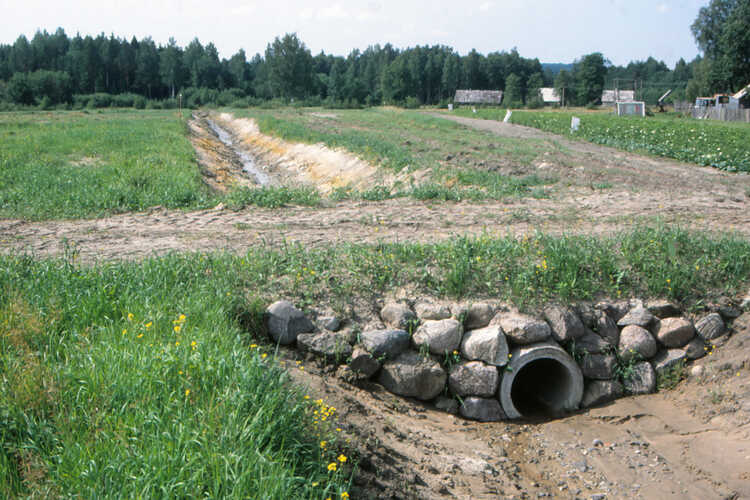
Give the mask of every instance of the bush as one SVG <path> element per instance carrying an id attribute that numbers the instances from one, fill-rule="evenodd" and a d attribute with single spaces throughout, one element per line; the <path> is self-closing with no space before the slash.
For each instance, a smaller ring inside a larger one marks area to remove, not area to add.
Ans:
<path id="1" fill-rule="evenodd" d="M 420 107 L 420 103 L 418 99 L 417 98 L 412 96 L 408 96 L 405 100 L 403 107 L 407 109 L 417 109 Z"/>

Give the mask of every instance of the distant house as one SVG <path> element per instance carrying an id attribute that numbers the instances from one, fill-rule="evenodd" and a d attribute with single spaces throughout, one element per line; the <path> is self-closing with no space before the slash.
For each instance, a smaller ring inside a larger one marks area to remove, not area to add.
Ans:
<path id="1" fill-rule="evenodd" d="M 494 90 L 457 90 L 454 99 L 454 103 L 459 104 L 493 104 L 498 105 L 502 102 L 503 92 Z"/>
<path id="2" fill-rule="evenodd" d="M 545 104 L 560 104 L 561 100 L 560 95 L 559 97 L 555 88 L 539 88 L 542 99 Z"/>
<path id="3" fill-rule="evenodd" d="M 626 102 L 635 101 L 635 90 L 604 90 L 601 99 L 602 105 L 613 105 L 618 102 Z"/>

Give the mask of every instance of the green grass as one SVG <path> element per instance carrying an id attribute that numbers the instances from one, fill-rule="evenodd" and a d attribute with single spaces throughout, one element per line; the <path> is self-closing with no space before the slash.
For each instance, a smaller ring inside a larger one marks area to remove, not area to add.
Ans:
<path id="1" fill-rule="evenodd" d="M 255 109 L 243 110 L 231 110 L 238 116 L 247 116 L 256 119 L 261 132 L 288 140 L 309 143 L 322 143 L 332 148 L 342 148 L 393 173 L 423 170 L 428 172 L 427 182 L 422 186 L 395 186 L 392 190 L 380 186 L 365 192 L 339 192 L 336 197 L 375 200 L 398 197 L 413 197 L 418 199 L 463 200 L 499 199 L 522 196 L 540 197 L 547 194 L 537 186 L 547 186 L 555 183 L 556 179 L 530 175 L 514 176 L 501 173 L 502 167 L 513 165 L 527 167 L 552 147 L 543 141 L 502 138 L 486 132 L 472 130 L 458 124 L 418 112 L 383 108 L 375 108 L 364 110 L 328 110 L 289 108 L 270 110 Z"/>
<path id="2" fill-rule="evenodd" d="M 628 151 L 641 152 L 717 168 L 731 172 L 743 171 L 750 172 L 750 124 L 680 118 L 673 115 L 640 118 L 636 117 L 618 117 L 609 113 L 546 111 L 519 111 L 513 111 L 511 122 L 540 129 L 562 135 L 570 136 L 571 116 L 581 117 L 581 127 L 573 136 L 597 143 Z M 462 115 L 497 120 L 502 120 L 506 110 L 492 109 L 478 109 L 476 115 L 465 109 L 457 110 Z"/>
<path id="3" fill-rule="evenodd" d="M 206 206 L 213 197 L 202 181 L 191 145 L 185 138 L 185 125 L 174 112 L 144 111 L 102 112 L 6 113 L 0 114 L 0 217 L 15 217 L 31 219 L 94 217 L 112 213 L 140 210 L 157 205 L 173 208 L 194 208 Z"/>
<path id="4" fill-rule="evenodd" d="M 252 347 L 263 335 L 262 309 L 253 299 L 244 297 L 235 272 L 238 260 L 220 256 L 175 256 L 133 264 L 116 264 L 85 268 L 76 266 L 74 251 L 65 260 L 36 261 L 25 257 L 0 257 L 0 496 L 108 498 L 325 498 L 347 490 L 351 474 L 341 469 L 333 474 L 326 467 L 345 448 L 333 430 L 313 424 L 313 407 L 273 360 L 273 352 Z M 319 440 L 331 443 L 324 451 Z"/>
<path id="5" fill-rule="evenodd" d="M 698 234 L 671 227 L 651 226 L 607 237 L 543 235 L 462 237 L 435 244 L 387 243 L 372 245 L 339 244 L 324 248 L 308 248 L 294 244 L 280 249 L 254 247 L 246 255 L 210 254 L 173 255 L 131 263 L 77 264 L 76 246 L 70 243 L 63 259 L 36 260 L 27 256 L 0 256 L 0 490 L 8 496 L 67 497 L 208 497 L 255 498 L 262 490 L 264 498 L 321 498 L 348 490 L 351 476 L 345 472 L 330 474 L 325 468 L 343 448 L 329 429 L 315 427 L 311 407 L 273 359 L 273 347 L 252 348 L 255 343 L 268 346 L 261 313 L 268 303 L 285 296 L 304 308 L 328 304 L 344 316 L 353 304 L 369 303 L 402 286 L 419 296 L 503 299 L 531 312 L 549 301 L 593 300 L 606 297 L 666 297 L 690 307 L 718 295 L 747 290 L 750 274 L 750 242 L 739 237 Z M 321 451 L 320 439 L 333 444 Z"/>

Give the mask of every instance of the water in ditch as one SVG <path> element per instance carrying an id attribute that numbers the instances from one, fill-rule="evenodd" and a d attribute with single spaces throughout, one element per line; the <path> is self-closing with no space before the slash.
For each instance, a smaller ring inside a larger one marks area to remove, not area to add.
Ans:
<path id="1" fill-rule="evenodd" d="M 223 144 L 229 148 L 239 157 L 242 164 L 242 168 L 246 173 L 254 178 L 259 185 L 264 186 L 270 186 L 272 181 L 270 176 L 257 166 L 252 156 L 243 151 L 234 145 L 230 133 L 211 120 L 206 119 L 209 126 Z"/>

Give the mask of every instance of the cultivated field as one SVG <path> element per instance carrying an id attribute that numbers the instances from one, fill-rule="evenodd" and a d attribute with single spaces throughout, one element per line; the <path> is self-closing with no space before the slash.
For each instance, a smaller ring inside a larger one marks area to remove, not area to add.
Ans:
<path id="1" fill-rule="evenodd" d="M 514 119 L 545 131 L 469 116 L 397 109 L 339 110 L 283 108 L 185 112 L 4 113 L 0 117 L 0 491 L 12 496 L 121 496 L 312 498 L 485 498 L 537 496 L 587 497 L 604 489 L 613 498 L 721 498 L 747 495 L 750 448 L 749 364 L 750 325 L 738 321 L 729 345 L 705 360 L 705 377 L 681 382 L 674 391 L 625 400 L 556 421 L 486 424 L 471 423 L 391 395 L 374 385 L 351 386 L 329 370 L 269 344 L 261 315 L 267 304 L 284 297 L 315 315 L 333 314 L 354 325 L 375 321 L 385 299 L 414 297 L 463 303 L 489 298 L 532 312 L 546 303 L 628 298 L 667 298 L 697 315 L 721 296 L 737 302 L 750 288 L 750 184 L 745 141 L 749 128 L 677 120 L 623 121 L 596 115 L 580 132 L 588 139 L 621 149 L 591 144 L 558 133 L 569 115 L 514 112 Z M 269 186 L 261 188 L 242 168 L 247 155 L 269 176 Z M 693 126 L 707 146 L 721 148 L 721 160 L 713 160 L 685 129 Z M 227 131 L 232 143 L 221 142 L 213 126 Z M 643 139 L 668 134 L 670 143 Z M 493 110 L 478 110 L 480 118 L 494 118 Z M 595 437 L 607 445 L 591 452 Z M 492 474 L 475 463 L 491 463 Z"/>

